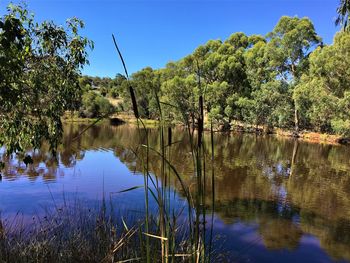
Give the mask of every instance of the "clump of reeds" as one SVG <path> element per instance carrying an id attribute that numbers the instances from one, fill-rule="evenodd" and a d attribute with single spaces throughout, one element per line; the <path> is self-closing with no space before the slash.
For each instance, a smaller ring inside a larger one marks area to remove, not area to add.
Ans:
<path id="1" fill-rule="evenodd" d="M 93 209 L 86 206 L 81 202 L 75 200 L 73 204 L 64 203 L 61 207 L 55 205 L 55 210 L 47 210 L 40 216 L 35 216 L 28 222 L 22 217 L 18 215 L 13 219 L 0 219 L 0 263 L 48 262 L 52 263 L 83 262 L 118 262 L 145 261 L 147 246 L 149 249 L 149 255 L 151 262 L 160 262 L 161 250 L 159 246 L 159 241 L 155 238 L 150 238 L 149 243 L 144 244 L 144 218 L 121 217 L 111 209 L 107 211 L 104 200 L 101 206 Z M 158 231 L 157 218 L 150 216 L 149 221 L 149 231 Z M 177 240 L 177 250 L 183 252 L 188 247 L 186 240 Z M 174 231 L 182 232 L 179 228 Z"/>
<path id="2" fill-rule="evenodd" d="M 145 202 L 146 210 L 144 230 L 143 234 L 146 246 L 145 262 L 150 262 L 154 260 L 150 255 L 150 240 L 159 240 L 160 250 L 161 252 L 156 259 L 162 262 L 176 261 L 179 257 L 188 262 L 211 262 L 212 236 L 213 232 L 211 228 L 209 235 L 207 233 L 205 196 L 207 192 L 207 176 L 205 157 L 209 152 L 204 141 L 204 110 L 203 93 L 201 85 L 201 76 L 199 63 L 197 63 L 197 71 L 198 87 L 200 91 L 198 106 L 199 110 L 196 116 L 192 115 L 190 120 L 187 113 L 180 106 L 170 105 L 177 108 L 182 113 L 183 119 L 187 129 L 193 158 L 194 176 L 196 179 L 196 187 L 195 191 L 191 190 L 189 186 L 184 184 L 182 177 L 171 163 L 170 149 L 172 144 L 171 127 L 166 127 L 162 110 L 162 103 L 156 90 L 154 90 L 154 94 L 158 107 L 160 140 L 158 149 L 152 148 L 148 142 L 148 132 L 139 115 L 138 107 L 135 92 L 129 82 L 129 90 L 134 114 L 143 131 L 145 136 L 140 139 L 140 149 L 135 154 L 144 168 L 144 176 Z M 181 186 L 181 192 L 183 193 L 188 205 L 186 214 L 187 218 L 186 242 L 185 251 L 179 253 L 178 248 L 178 235 L 177 231 L 179 214 L 175 211 L 172 205 L 171 193 L 173 190 L 170 184 L 170 178 L 175 176 Z M 153 233 L 149 225 L 149 196 L 155 199 L 158 209 L 158 214 L 157 227 Z M 149 153 L 158 155 L 161 162 L 161 166 L 160 173 L 154 175 L 155 179 L 153 179 L 149 171 Z M 127 79 L 129 78 L 125 62 L 115 39 L 114 35 L 112 35 L 115 46 L 123 66 Z M 211 164 L 212 170 L 211 176 L 212 194 L 212 208 L 214 207 L 215 198 L 214 177 L 213 164 Z M 211 128 L 211 153 L 213 162 L 213 131 Z M 211 209 L 212 213 L 212 222 L 211 227 L 213 226 L 213 209 Z M 195 121 L 197 124 L 197 129 L 195 133 Z M 194 137 L 197 136 L 197 143 Z"/>
<path id="3" fill-rule="evenodd" d="M 100 262 L 107 257 L 110 258 L 122 259 L 125 255 L 128 259 L 138 253 L 134 250 L 128 250 L 127 242 L 136 242 L 132 238 L 134 229 L 127 230 L 111 216 L 107 216 L 104 210 L 97 210 L 89 209 L 75 203 L 74 207 L 65 205 L 52 211 L 46 211 L 43 216 L 35 216 L 29 222 L 25 221 L 24 217 L 18 216 L 11 220 L 0 219 L 0 262 Z M 118 251 L 112 250 L 120 241 L 124 242 L 124 246 Z"/>

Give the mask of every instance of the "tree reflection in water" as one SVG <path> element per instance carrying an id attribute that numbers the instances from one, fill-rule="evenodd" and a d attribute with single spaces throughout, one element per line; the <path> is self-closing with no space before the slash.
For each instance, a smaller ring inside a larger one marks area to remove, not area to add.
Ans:
<path id="1" fill-rule="evenodd" d="M 271 249 L 285 249 L 292 250 L 298 247 L 303 234 L 311 234 L 319 238 L 321 247 L 336 259 L 350 259 L 350 147 L 314 144 L 270 136 L 261 136 L 217 133 L 215 137 L 215 213 L 227 226 L 236 222 L 254 223 L 258 225 L 258 232 L 266 248 Z M 3 174 L 4 178 L 15 180 L 19 177 L 26 176 L 33 180 L 41 175 L 44 180 L 54 180 L 60 173 L 58 167 L 74 167 L 78 161 L 83 159 L 86 151 L 105 150 L 113 150 L 116 157 L 126 165 L 130 171 L 143 171 L 134 153 L 143 149 L 137 147 L 139 132 L 133 125 L 113 126 L 106 124 L 93 126 L 78 138 L 79 132 L 87 126 L 80 124 L 65 124 L 62 145 L 58 147 L 56 159 L 50 154 L 48 145 L 43 145 L 42 149 L 28 152 L 33 157 L 33 163 L 27 167 L 17 159 L 1 156 L 6 165 Z M 188 185 L 194 183 L 192 162 L 187 134 L 177 127 L 173 134 L 173 141 L 177 142 L 171 148 L 171 161 Z M 162 165 L 158 157 L 150 155 L 150 171 L 154 174 L 159 174 Z M 159 149 L 159 135 L 156 129 L 151 129 L 149 135 L 149 144 Z M 172 186 L 176 189 L 181 189 L 174 178 Z M 211 203 L 211 193 L 208 193 L 207 204 Z M 197 191 L 193 185 L 192 190 L 194 196 Z M 209 180 L 207 184 L 211 189 Z"/>

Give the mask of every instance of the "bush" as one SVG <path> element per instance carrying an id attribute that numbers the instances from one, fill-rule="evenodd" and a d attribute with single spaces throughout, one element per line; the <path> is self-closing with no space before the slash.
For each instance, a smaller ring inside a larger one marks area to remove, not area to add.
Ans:
<path id="1" fill-rule="evenodd" d="M 350 122 L 349 120 L 345 120 L 345 121 L 341 119 L 335 119 L 331 121 L 331 125 L 334 132 L 340 135 L 345 136 L 350 136 Z"/>
<path id="2" fill-rule="evenodd" d="M 85 93 L 82 98 L 82 105 L 80 108 L 79 113 L 80 117 L 91 118 L 101 117 L 109 113 L 111 113 L 115 110 L 113 106 L 107 99 L 93 91 L 88 91 L 90 92 Z"/>
<path id="3" fill-rule="evenodd" d="M 109 88 L 108 95 L 113 98 L 117 98 L 119 95 L 119 93 L 117 87 L 114 87 L 110 89 Z"/>

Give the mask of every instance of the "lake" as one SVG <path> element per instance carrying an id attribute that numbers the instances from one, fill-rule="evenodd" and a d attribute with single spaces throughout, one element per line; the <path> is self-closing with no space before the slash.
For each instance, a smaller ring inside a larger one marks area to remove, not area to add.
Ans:
<path id="1" fill-rule="evenodd" d="M 316 144 L 272 136 L 258 136 L 250 134 L 226 134 L 216 133 L 214 137 L 215 205 L 215 212 L 213 229 L 216 240 L 216 249 L 226 251 L 233 262 L 295 262 L 303 260 L 309 262 L 350 262 L 350 146 Z M 103 198 L 112 200 L 120 213 L 137 216 L 144 214 L 144 196 L 142 188 L 118 194 L 121 190 L 143 185 L 142 165 L 134 153 L 138 145 L 140 133 L 135 125 L 125 125 L 113 126 L 108 123 L 103 123 L 92 127 L 80 136 L 77 136 L 88 126 L 84 124 L 65 124 L 63 141 L 57 152 L 57 159 L 53 158 L 47 145 L 43 145 L 42 149 L 28 152 L 32 155 L 34 163 L 27 167 L 16 158 L 3 158 L 6 166 L 0 186 L 0 207 L 1 217 L 10 219 L 21 217 L 28 223 L 33 216 L 40 215 L 48 208 L 59 205 L 68 200 L 78 200 L 87 206 L 96 206 Z M 173 130 L 173 144 L 170 151 L 170 160 L 187 185 L 194 182 L 192 159 L 187 133 L 181 127 Z M 174 200 L 179 209 L 186 205 L 176 178 L 172 178 L 171 183 L 176 193 Z M 160 160 L 154 156 L 150 156 L 150 171 L 156 175 L 160 168 Z M 155 128 L 149 130 L 149 142 L 156 147 L 159 141 L 159 132 Z M 211 191 L 206 200 L 210 203 Z M 204 138 L 209 141 L 209 133 Z"/>

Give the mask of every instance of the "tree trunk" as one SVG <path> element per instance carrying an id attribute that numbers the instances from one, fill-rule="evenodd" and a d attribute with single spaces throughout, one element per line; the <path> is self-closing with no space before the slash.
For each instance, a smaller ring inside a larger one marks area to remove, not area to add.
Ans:
<path id="1" fill-rule="evenodd" d="M 294 113 L 295 129 L 295 134 L 298 135 L 299 131 L 299 122 L 298 111 L 296 106 L 293 107 L 295 107 L 294 109 Z"/>
<path id="2" fill-rule="evenodd" d="M 294 136 L 298 137 L 299 131 L 299 121 L 297 105 L 295 98 L 294 101 L 294 119 L 295 125 L 294 129 L 295 127 L 294 134 L 295 132 Z M 294 80 L 297 78 L 296 72 L 296 68 L 294 64 L 291 65 L 291 70 Z M 294 93 L 294 90 L 293 91 Z"/>

